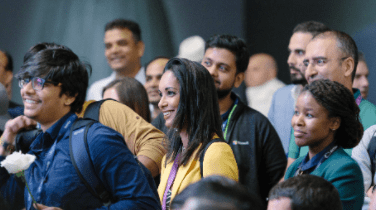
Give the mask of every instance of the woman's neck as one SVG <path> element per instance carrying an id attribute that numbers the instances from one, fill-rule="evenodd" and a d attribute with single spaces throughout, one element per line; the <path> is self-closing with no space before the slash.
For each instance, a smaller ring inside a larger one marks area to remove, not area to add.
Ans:
<path id="1" fill-rule="evenodd" d="M 333 137 L 322 141 L 321 143 L 314 145 L 309 146 L 309 159 L 311 159 L 316 155 L 323 150 L 328 146 L 334 141 L 334 138 Z"/>
<path id="2" fill-rule="evenodd" d="M 188 135 L 186 131 L 187 130 L 182 130 L 180 133 L 181 140 L 184 148 L 187 148 L 189 141 Z"/>

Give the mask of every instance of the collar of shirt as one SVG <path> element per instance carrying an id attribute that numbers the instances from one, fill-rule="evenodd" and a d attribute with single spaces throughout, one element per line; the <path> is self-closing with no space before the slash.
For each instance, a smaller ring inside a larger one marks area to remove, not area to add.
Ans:
<path id="1" fill-rule="evenodd" d="M 361 94 L 359 89 L 355 88 L 352 88 L 352 90 L 354 94 L 354 98 L 357 99 L 357 96 L 358 98 L 360 94 Z M 363 98 L 362 99 L 363 101 Z"/>
<path id="2" fill-rule="evenodd" d="M 309 160 L 309 154 L 307 154 L 305 158 L 303 160 L 301 164 L 301 170 L 309 173 L 313 171 L 324 157 L 324 156 L 331 148 L 335 146 L 335 142 L 334 141 L 331 143 L 321 151 Z"/>
<path id="3" fill-rule="evenodd" d="M 62 135 L 63 133 L 64 135 L 66 128 L 67 130 L 68 125 L 63 126 L 65 122 L 69 120 L 70 121 L 66 123 L 72 123 L 76 120 L 77 116 L 74 113 L 70 112 L 60 119 L 54 124 L 44 132 L 38 135 L 37 137 L 30 146 L 31 152 L 35 154 L 38 153 L 42 152 L 44 148 L 49 148 L 55 141 L 56 140 L 58 141 Z"/>
<path id="4" fill-rule="evenodd" d="M 231 111 L 236 104 L 238 104 L 239 99 L 237 98 L 239 97 L 236 97 L 235 102 L 233 104 L 225 113 L 221 115 L 222 121 L 225 122 L 228 118 Z"/>

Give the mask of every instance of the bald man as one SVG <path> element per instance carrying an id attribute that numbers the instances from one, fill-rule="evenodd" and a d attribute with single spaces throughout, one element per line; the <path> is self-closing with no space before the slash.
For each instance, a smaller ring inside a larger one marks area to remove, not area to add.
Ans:
<path id="1" fill-rule="evenodd" d="M 160 96 L 158 91 L 159 85 L 160 80 L 162 76 L 164 68 L 167 63 L 169 59 L 170 58 L 160 56 L 155 58 L 148 63 L 145 68 L 146 81 L 144 85 L 148 95 L 149 102 L 151 106 L 150 108 L 151 110 L 152 119 L 156 118 L 160 113 L 160 108 L 159 110 L 158 104 L 160 100 Z"/>
<path id="2" fill-rule="evenodd" d="M 250 57 L 249 64 L 245 74 L 246 93 L 248 104 L 251 108 L 255 109 L 260 112 L 264 115 L 267 116 L 269 109 L 271 105 L 272 99 L 274 92 L 280 88 L 285 86 L 285 84 L 276 78 L 278 69 L 277 64 L 275 60 L 271 55 L 264 53 L 260 53 L 254 55 Z"/>

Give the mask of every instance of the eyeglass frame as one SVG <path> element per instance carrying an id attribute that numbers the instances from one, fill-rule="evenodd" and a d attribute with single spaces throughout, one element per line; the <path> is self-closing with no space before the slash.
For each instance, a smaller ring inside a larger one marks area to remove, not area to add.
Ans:
<path id="1" fill-rule="evenodd" d="M 59 82 L 52 81 L 48 81 L 42 78 L 38 77 L 26 77 L 28 78 L 19 79 L 19 83 L 18 81 L 19 86 L 21 89 L 31 81 L 32 81 L 32 88 L 36 91 L 44 90 L 43 89 L 46 83 L 48 84 L 59 85 Z M 34 85 L 36 79 L 40 79 L 42 81 L 41 86 L 42 86 L 41 89 L 39 89 L 35 88 L 35 83 Z"/>
<path id="2" fill-rule="evenodd" d="M 342 61 L 350 57 L 351 56 L 347 56 L 345 57 L 334 59 L 328 59 L 321 57 L 313 59 L 312 66 L 323 66 L 328 62 L 334 60 L 342 60 Z M 304 59 L 303 62 L 303 66 L 307 68 L 310 63 L 308 60 L 309 59 Z M 318 63 L 319 60 L 324 60 L 324 62 L 322 63 Z M 308 63 L 308 64 L 305 63 L 309 62 Z"/>

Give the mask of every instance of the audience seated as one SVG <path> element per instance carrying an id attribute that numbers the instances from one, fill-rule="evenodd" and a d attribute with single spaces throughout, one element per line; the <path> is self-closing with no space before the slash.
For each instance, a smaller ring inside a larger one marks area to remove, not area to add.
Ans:
<path id="1" fill-rule="evenodd" d="M 263 53 L 259 53 L 254 55 L 250 57 L 248 67 L 245 73 L 245 79 L 246 91 L 248 106 L 258 111 L 267 117 L 272 100 L 274 92 L 280 88 L 285 86 L 285 84 L 276 78 L 278 70 L 277 64 L 275 60 L 271 55 Z"/>
<path id="2" fill-rule="evenodd" d="M 248 191 L 248 189 L 235 181 L 222 176 L 211 176 L 202 179 L 195 183 L 190 185 L 175 197 L 171 204 L 171 210 L 240 210 L 263 210 L 263 204 L 255 195 Z"/>
<path id="3" fill-rule="evenodd" d="M 283 147 L 286 154 L 287 155 L 289 148 L 290 139 L 292 131 L 291 124 L 291 119 L 294 113 L 294 109 L 297 97 L 298 97 L 304 85 L 307 83 L 304 77 L 303 61 L 306 50 L 306 46 L 313 36 L 324 31 L 329 30 L 329 28 L 322 23 L 314 21 L 308 21 L 299 24 L 293 29 L 293 33 L 290 39 L 288 47 L 289 54 L 287 62 L 290 70 L 290 76 L 292 84 L 286 86 L 276 91 L 273 97 L 271 105 L 269 110 L 268 117 L 270 121 L 276 130 L 282 142 Z"/>
<path id="4" fill-rule="evenodd" d="M 123 78 L 115 80 L 110 83 L 104 87 L 103 92 L 103 99 L 113 99 L 118 101 L 126 105 L 142 117 L 148 122 L 151 122 L 150 116 L 149 103 L 147 94 L 145 89 L 143 85 L 135 79 L 128 77 Z"/>
<path id="5" fill-rule="evenodd" d="M 190 184 L 199 180 L 204 177 L 215 175 L 222 175 L 237 181 L 239 178 L 238 169 L 235 158 L 230 146 L 224 141 L 221 127 L 218 103 L 214 82 L 209 73 L 203 66 L 198 63 L 185 59 L 173 58 L 167 63 L 159 85 L 159 89 L 161 96 L 159 107 L 164 116 L 165 122 L 165 126 L 169 129 L 168 134 L 168 138 L 166 142 L 167 152 L 162 161 L 161 181 L 158 190 L 163 210 L 168 209 L 171 201 L 179 193 Z M 203 155 L 203 160 L 199 160 L 201 155 Z"/>
<path id="6" fill-rule="evenodd" d="M 121 19 L 116 19 L 106 24 L 105 29 L 104 41 L 105 47 L 105 54 L 108 63 L 113 72 L 110 76 L 95 82 L 91 85 L 88 91 L 87 100 L 101 100 L 102 98 L 103 88 L 113 80 L 123 77 L 129 77 L 134 78 L 143 84 L 145 84 L 145 71 L 141 64 L 141 58 L 144 53 L 145 47 L 141 37 L 141 31 L 139 25 L 133 21 Z"/>
<path id="7" fill-rule="evenodd" d="M 353 96 L 349 89 L 340 83 L 328 80 L 316 80 L 305 86 L 298 98 L 296 103 L 294 115 L 291 121 L 292 126 L 294 130 L 295 141 L 298 146 L 306 146 L 310 149 L 307 155 L 296 160 L 286 171 L 285 179 L 304 174 L 310 174 L 322 177 L 334 185 L 338 190 L 344 210 L 360 210 L 363 204 L 364 194 L 363 178 L 359 166 L 343 149 L 354 148 L 359 142 L 363 134 L 363 127 L 359 119 L 359 109 Z"/>
<path id="8" fill-rule="evenodd" d="M 62 47 L 48 48 L 38 52 L 25 61 L 17 76 L 25 106 L 25 116 L 20 116 L 8 122 L 2 140 L 10 144 L 8 137 L 14 137 L 18 131 L 15 126 L 26 122 L 27 118 L 31 118 L 38 122 L 43 132 L 36 137 L 30 147 L 29 153 L 37 156 L 35 160 L 25 172 L 25 178 L 31 193 L 25 188 L 25 183 L 15 181 L 12 177 L 4 168 L 0 168 L 1 194 L 12 192 L 19 185 L 23 189 L 19 193 L 25 195 L 24 201 L 27 210 L 33 207 L 39 209 L 88 209 L 105 208 L 103 201 L 94 195 L 80 179 L 73 166 L 69 154 L 69 144 L 70 128 L 77 119 L 75 112 L 81 112 L 84 103 L 88 81 L 88 65 L 84 65 L 74 53 L 66 47 Z M 159 204 L 138 164 L 124 142 L 121 134 L 99 123 L 94 123 L 87 131 L 87 145 L 96 175 L 109 192 L 111 203 L 107 208 L 122 209 L 160 209 Z M 0 147 L 1 161 L 10 153 L 5 147 Z M 13 188 L 4 187 L 9 182 L 14 183 Z M 38 204 L 34 203 L 30 195 L 34 196 Z"/>
<path id="9" fill-rule="evenodd" d="M 338 31 L 328 31 L 317 35 L 309 42 L 306 48 L 306 55 L 303 62 L 306 67 L 305 76 L 309 84 L 313 81 L 321 79 L 327 79 L 341 83 L 351 92 L 360 110 L 359 116 L 364 129 L 365 130 L 376 123 L 376 106 L 371 103 L 362 97 L 360 91 L 352 88 L 353 82 L 355 77 L 358 60 L 358 52 L 356 44 L 352 38 L 346 33 Z M 299 157 L 305 156 L 308 152 L 308 147 L 298 147 L 293 140 L 290 142 L 289 153 L 289 157 L 293 160 Z M 351 156 L 352 149 L 349 149 L 344 150 Z M 293 134 L 291 139 L 294 139 Z"/>
<path id="10" fill-rule="evenodd" d="M 154 119 L 160 114 L 160 110 L 158 106 L 159 100 L 160 100 L 160 96 L 158 91 L 159 85 L 160 80 L 162 76 L 164 68 L 169 59 L 170 58 L 160 56 L 155 58 L 145 65 L 145 69 L 146 79 L 145 85 L 144 85 L 147 92 L 149 101 L 151 106 L 152 114 L 152 119 Z"/>
<path id="11" fill-rule="evenodd" d="M 277 134 L 274 129 L 265 116 L 253 109 L 242 103 L 236 95 L 231 91 L 233 87 L 238 87 L 244 78 L 244 72 L 248 66 L 249 56 L 248 50 L 244 41 L 236 36 L 228 35 L 216 35 L 209 38 L 206 42 L 206 49 L 204 58 L 201 64 L 205 67 L 211 75 L 216 87 L 216 93 L 218 97 L 218 103 L 222 121 L 222 130 L 225 140 L 231 147 L 235 156 L 239 171 L 239 182 L 244 185 L 254 194 L 259 197 L 266 206 L 266 200 L 269 190 L 282 178 L 286 165 L 286 160 L 282 146 Z M 163 131 L 167 131 L 163 124 L 164 120 L 161 114 L 151 123 Z"/>
<path id="12" fill-rule="evenodd" d="M 364 54 L 362 52 L 358 52 L 359 61 L 356 69 L 355 77 L 353 83 L 353 88 L 358 88 L 361 94 L 364 99 L 367 99 L 369 87 L 369 80 L 368 82 L 369 71 L 365 58 Z"/>
<path id="13" fill-rule="evenodd" d="M 291 178 L 285 181 L 278 184 L 272 188 L 269 194 L 269 199 L 268 210 L 337 210 L 343 210 L 338 191 L 331 183 L 320 177 L 308 174 L 304 174 L 296 177 Z"/>
<path id="14" fill-rule="evenodd" d="M 166 152 L 162 144 L 163 139 L 165 135 L 141 117 L 130 108 L 127 106 L 115 101 L 109 100 L 102 103 L 99 114 L 99 122 L 119 132 L 123 137 L 129 150 L 131 151 L 133 155 L 137 155 L 139 161 L 149 169 L 154 177 L 160 174 L 161 162 L 162 158 Z M 58 48 L 62 49 L 66 49 L 65 46 L 52 43 L 41 43 L 30 48 L 24 57 L 24 62 L 40 51 L 47 49 L 54 49 Z M 83 117 L 87 106 L 94 102 L 93 100 L 84 102 L 81 113 L 77 113 L 78 117 Z M 9 141 L 13 142 L 15 138 L 8 138 Z M 35 127 L 36 122 L 31 126 Z"/>

